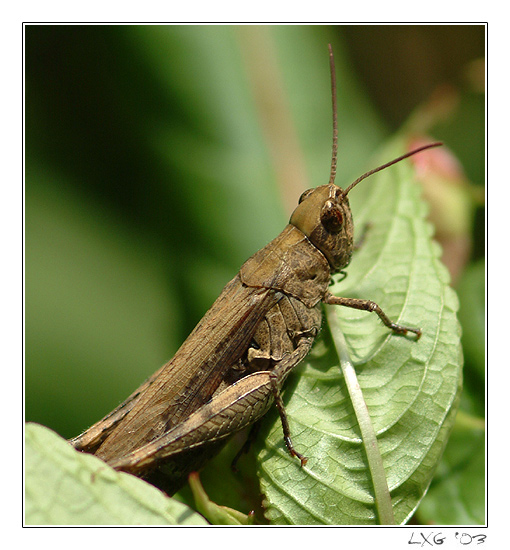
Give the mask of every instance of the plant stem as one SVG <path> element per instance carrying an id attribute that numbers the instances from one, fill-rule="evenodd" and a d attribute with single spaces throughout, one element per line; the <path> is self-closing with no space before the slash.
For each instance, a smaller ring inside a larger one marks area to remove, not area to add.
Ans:
<path id="1" fill-rule="evenodd" d="M 395 521 L 390 494 L 376 435 L 364 397 L 358 381 L 356 373 L 349 356 L 345 339 L 340 327 L 335 307 L 326 305 L 326 314 L 333 340 L 340 362 L 340 366 L 344 376 L 360 429 L 363 444 L 365 448 L 369 468 L 373 484 L 375 502 L 380 524 L 385 525 L 394 525 Z"/>

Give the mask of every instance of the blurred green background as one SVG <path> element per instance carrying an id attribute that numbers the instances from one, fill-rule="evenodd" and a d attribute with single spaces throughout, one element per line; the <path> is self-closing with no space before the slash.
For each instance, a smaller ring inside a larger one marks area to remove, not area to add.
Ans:
<path id="1" fill-rule="evenodd" d="M 302 190 L 328 182 L 331 151 L 331 104 L 327 43 L 333 44 L 337 67 L 339 123 L 339 185 L 346 185 L 371 166 L 369 159 L 379 144 L 405 124 L 406 131 L 444 140 L 464 168 L 455 174 L 455 185 L 432 197 L 431 214 L 441 236 L 461 299 L 461 318 L 466 338 L 466 386 L 464 410 L 484 418 L 484 254 L 485 106 L 484 85 L 485 27 L 481 25 L 353 26 L 44 26 L 25 26 L 25 126 L 26 160 L 25 199 L 26 291 L 25 320 L 25 420 L 43 423 L 67 438 L 75 436 L 112 409 L 162 364 L 169 359 L 241 264 L 282 230 Z M 444 196 L 462 204 L 461 222 L 453 228 L 442 226 L 452 209 L 434 218 L 435 210 L 448 203 Z"/>

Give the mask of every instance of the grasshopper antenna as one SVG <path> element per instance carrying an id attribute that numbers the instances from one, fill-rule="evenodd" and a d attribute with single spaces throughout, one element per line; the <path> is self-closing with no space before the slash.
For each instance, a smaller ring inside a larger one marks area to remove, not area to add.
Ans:
<path id="1" fill-rule="evenodd" d="M 337 166 L 338 142 L 337 102 L 336 83 L 336 74 L 333 50 L 331 44 L 328 44 L 330 66 L 333 120 L 333 136 L 332 157 L 329 184 L 334 184 L 336 176 Z M 444 145 L 442 142 L 433 142 L 413 150 L 389 162 L 367 172 L 350 184 L 342 194 L 345 197 L 349 192 L 353 188 L 359 183 L 368 177 L 403 160 L 424 150 Z"/>
<path id="2" fill-rule="evenodd" d="M 443 142 L 435 142 L 422 146 L 407 153 L 391 161 L 369 171 L 364 174 L 357 179 L 352 183 L 343 191 L 342 196 L 346 196 L 350 191 L 353 188 L 359 183 L 368 177 L 403 160 L 420 152 L 425 150 L 443 145 Z"/>
<path id="3" fill-rule="evenodd" d="M 330 176 L 329 183 L 334 184 L 336 175 L 337 165 L 338 139 L 337 109 L 336 86 L 336 75 L 334 57 L 331 44 L 328 44 L 330 65 L 331 81 L 332 102 L 333 118 L 333 138 L 332 155 Z"/>

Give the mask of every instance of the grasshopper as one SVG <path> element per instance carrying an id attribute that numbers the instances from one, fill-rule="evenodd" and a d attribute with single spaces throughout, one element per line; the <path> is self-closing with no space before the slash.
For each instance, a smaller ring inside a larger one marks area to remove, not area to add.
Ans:
<path id="1" fill-rule="evenodd" d="M 393 323 L 376 303 L 366 300 L 333 296 L 328 290 L 332 275 L 348 267 L 353 251 L 353 221 L 347 195 L 356 185 L 369 176 L 423 150 L 440 145 L 433 143 L 410 152 L 364 174 L 344 190 L 335 185 L 338 137 L 336 103 L 336 84 L 333 52 L 329 46 L 333 111 L 333 150 L 329 183 L 303 192 L 287 226 L 279 236 L 245 262 L 171 360 L 163 366 L 113 411 L 82 434 L 70 441 L 76 449 L 94 454 L 116 469 L 145 478 L 171 494 L 184 484 L 190 472 L 200 469 L 207 460 L 217 453 L 233 434 L 258 421 L 275 401 L 280 415 L 285 443 L 291 455 L 306 463 L 306 458 L 294 449 L 280 391 L 289 373 L 308 353 L 320 329 L 322 319 L 321 302 L 375 312 L 386 326 L 397 334 L 414 333 L 418 339 L 422 330 Z"/>

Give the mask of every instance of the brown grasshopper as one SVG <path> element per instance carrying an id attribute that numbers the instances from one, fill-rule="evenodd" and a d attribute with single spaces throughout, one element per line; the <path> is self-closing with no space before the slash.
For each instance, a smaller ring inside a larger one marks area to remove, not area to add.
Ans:
<path id="1" fill-rule="evenodd" d="M 337 158 L 336 84 L 333 54 L 330 46 L 330 62 L 333 105 L 333 148 L 330 180 L 328 184 L 304 192 L 286 227 L 279 236 L 245 262 L 171 360 L 161 368 L 112 412 L 71 442 L 76 449 L 94 454 L 114 468 L 145 478 L 172 494 L 184 484 L 190 472 L 198 469 L 221 448 L 230 436 L 257 421 L 265 414 L 274 400 L 280 413 L 285 443 L 290 453 L 305 464 L 307 459 L 294 449 L 280 392 L 287 375 L 308 353 L 320 329 L 322 317 L 321 302 L 375 312 L 386 326 L 398 334 L 414 333 L 419 338 L 421 330 L 393 323 L 376 303 L 366 300 L 333 296 L 328 290 L 332 274 L 344 269 L 350 262 L 353 249 L 353 222 L 347 194 L 365 178 L 420 151 L 441 144 L 433 143 L 410 152 L 363 175 L 344 190 L 334 184 Z"/>

